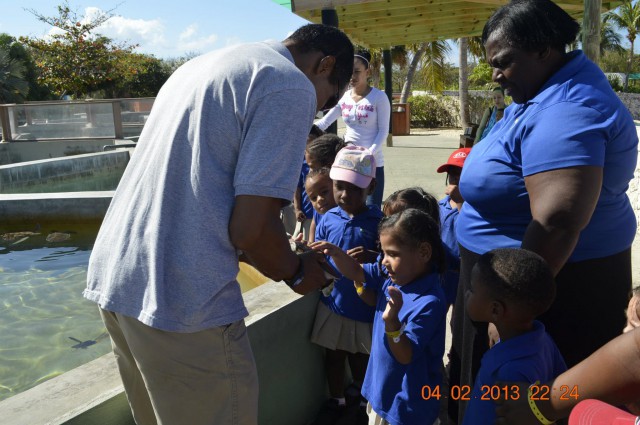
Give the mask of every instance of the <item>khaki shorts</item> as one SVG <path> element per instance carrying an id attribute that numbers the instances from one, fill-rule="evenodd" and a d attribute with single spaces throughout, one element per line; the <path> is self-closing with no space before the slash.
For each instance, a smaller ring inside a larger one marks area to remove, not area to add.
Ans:
<path id="1" fill-rule="evenodd" d="M 258 386 L 257 372 L 243 319 L 228 325 L 193 333 L 166 332 L 147 326 L 135 319 L 115 313 L 100 309 L 101 315 L 111 337 L 113 349 L 135 421 L 139 425 L 173 425 L 178 424 L 201 425 L 225 424 L 236 425 L 257 425 Z"/>

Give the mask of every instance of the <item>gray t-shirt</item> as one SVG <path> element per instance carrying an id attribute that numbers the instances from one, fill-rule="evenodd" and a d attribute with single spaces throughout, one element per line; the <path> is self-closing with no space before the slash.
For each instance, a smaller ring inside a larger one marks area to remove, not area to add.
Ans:
<path id="1" fill-rule="evenodd" d="M 316 94 L 313 84 L 294 64 L 290 52 L 279 42 L 263 42 L 230 47 L 198 57 L 186 63 L 173 74 L 160 91 L 131 160 L 116 191 L 97 238 L 89 263 L 86 298 L 96 302 L 104 309 L 135 318 L 150 326 L 168 331 L 193 332 L 238 321 L 248 314 L 236 278 L 238 271 L 238 253 L 230 242 L 228 227 L 235 198 L 239 195 L 254 195 L 292 200 L 301 166 L 306 139 L 316 111 Z"/>

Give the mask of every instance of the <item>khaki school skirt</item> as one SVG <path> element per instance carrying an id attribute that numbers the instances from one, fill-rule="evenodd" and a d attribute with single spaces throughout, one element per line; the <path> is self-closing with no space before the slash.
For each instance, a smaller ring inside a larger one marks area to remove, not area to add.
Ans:
<path id="1" fill-rule="evenodd" d="M 358 321 L 336 314 L 321 302 L 318 305 L 313 330 L 311 336 L 311 341 L 316 344 L 331 350 L 342 350 L 351 353 L 359 353 L 370 354 L 372 338 L 372 323 Z"/>

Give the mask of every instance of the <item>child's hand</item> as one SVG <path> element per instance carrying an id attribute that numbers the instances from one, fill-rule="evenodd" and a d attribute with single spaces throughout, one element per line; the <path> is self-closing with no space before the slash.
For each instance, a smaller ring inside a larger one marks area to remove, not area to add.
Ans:
<path id="1" fill-rule="evenodd" d="M 326 241 L 317 241 L 309 244 L 308 246 L 313 250 L 321 252 L 332 257 L 343 255 L 345 254 L 343 250 L 339 247 Z"/>
<path id="2" fill-rule="evenodd" d="M 386 325 L 390 325 L 395 329 L 390 329 L 390 331 L 397 330 L 400 326 L 398 319 L 398 314 L 403 304 L 403 300 L 401 291 L 397 288 L 393 286 L 389 286 L 388 289 L 389 296 L 386 308 L 382 316 L 384 321 Z"/>
<path id="3" fill-rule="evenodd" d="M 357 261 L 362 264 L 375 262 L 379 253 L 377 252 L 368 250 L 361 246 L 347 250 L 347 254 L 349 255 Z"/>

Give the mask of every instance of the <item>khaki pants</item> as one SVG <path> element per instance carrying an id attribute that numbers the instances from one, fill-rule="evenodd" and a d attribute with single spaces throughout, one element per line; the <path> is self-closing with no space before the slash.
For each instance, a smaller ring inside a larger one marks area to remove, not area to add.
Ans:
<path id="1" fill-rule="evenodd" d="M 243 319 L 225 326 L 192 333 L 168 332 L 149 327 L 130 317 L 100 309 L 101 316 L 111 337 L 113 349 L 135 421 L 139 425 L 173 425 L 178 424 L 201 425 L 227 424 L 232 425 L 257 425 L 258 384 L 257 372 Z"/>

